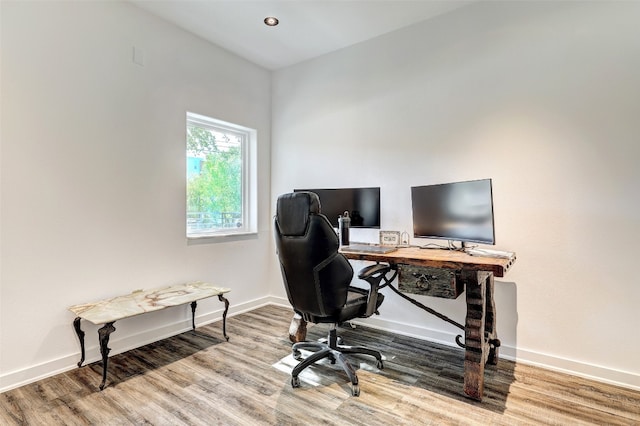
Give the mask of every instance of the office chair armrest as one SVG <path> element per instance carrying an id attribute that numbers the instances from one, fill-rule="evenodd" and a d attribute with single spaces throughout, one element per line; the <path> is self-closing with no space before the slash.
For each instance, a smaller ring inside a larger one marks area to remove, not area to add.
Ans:
<path id="1" fill-rule="evenodd" d="M 386 279 L 386 274 L 391 271 L 392 268 L 388 265 L 382 264 L 374 264 L 364 268 L 359 271 L 358 278 L 367 281 L 370 285 L 371 288 L 368 295 L 367 308 L 365 316 L 368 317 L 376 313 L 378 288 L 380 287 L 380 282 L 384 279 L 386 284 L 390 281 Z"/>
<path id="2" fill-rule="evenodd" d="M 383 275 L 387 272 L 391 270 L 390 265 L 377 263 L 376 264 L 370 265 L 360 270 L 358 276 L 359 279 L 367 280 L 368 278 L 377 274 L 382 273 Z"/>

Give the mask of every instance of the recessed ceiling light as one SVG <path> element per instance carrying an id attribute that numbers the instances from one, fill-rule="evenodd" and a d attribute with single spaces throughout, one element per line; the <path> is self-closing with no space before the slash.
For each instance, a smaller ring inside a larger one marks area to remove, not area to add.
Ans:
<path id="1" fill-rule="evenodd" d="M 279 20 L 275 17 L 270 17 L 266 17 L 264 20 L 264 23 L 268 26 L 275 26 L 279 24 Z"/>

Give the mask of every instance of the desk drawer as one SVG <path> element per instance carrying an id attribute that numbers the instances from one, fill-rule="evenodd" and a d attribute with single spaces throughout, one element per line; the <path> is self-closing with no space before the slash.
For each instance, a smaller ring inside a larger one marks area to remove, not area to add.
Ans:
<path id="1" fill-rule="evenodd" d="M 462 280 L 457 280 L 455 271 L 447 269 L 433 268 L 429 267 L 400 264 L 398 266 L 399 275 L 398 280 L 399 290 L 402 292 L 444 298 L 455 299 L 464 291 Z"/>

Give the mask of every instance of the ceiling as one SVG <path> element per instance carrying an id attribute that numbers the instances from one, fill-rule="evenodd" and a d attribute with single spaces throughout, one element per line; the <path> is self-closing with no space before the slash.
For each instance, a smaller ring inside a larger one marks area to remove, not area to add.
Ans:
<path id="1" fill-rule="evenodd" d="M 471 3 L 475 0 L 294 0 L 282 1 L 260 0 L 129 0 L 139 7 L 267 69 L 274 70 L 301 62 L 381 35 L 431 18 Z M 266 16 L 276 16 L 281 23 L 275 27 L 268 27 L 262 22 Z"/>

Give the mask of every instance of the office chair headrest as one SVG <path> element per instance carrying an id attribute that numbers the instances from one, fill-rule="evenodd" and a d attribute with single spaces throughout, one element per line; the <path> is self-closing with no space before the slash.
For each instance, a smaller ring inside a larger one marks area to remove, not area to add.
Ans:
<path id="1" fill-rule="evenodd" d="M 282 236 L 300 236 L 304 235 L 307 229 L 310 214 L 320 214 L 320 202 L 317 194 L 310 192 L 295 192 L 281 195 L 277 201 L 277 205 L 276 220 Z"/>

